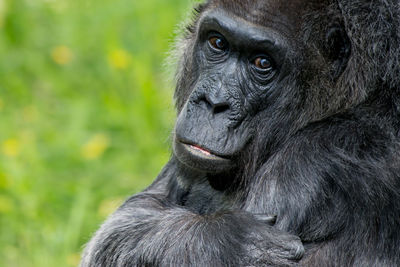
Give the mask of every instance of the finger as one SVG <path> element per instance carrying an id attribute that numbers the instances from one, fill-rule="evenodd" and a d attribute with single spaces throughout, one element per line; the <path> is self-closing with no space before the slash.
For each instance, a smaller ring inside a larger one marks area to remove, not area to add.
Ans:
<path id="1" fill-rule="evenodd" d="M 275 215 L 259 214 L 254 214 L 255 218 L 260 221 L 267 224 L 271 225 L 271 226 L 275 224 L 276 222 L 277 216 Z"/>

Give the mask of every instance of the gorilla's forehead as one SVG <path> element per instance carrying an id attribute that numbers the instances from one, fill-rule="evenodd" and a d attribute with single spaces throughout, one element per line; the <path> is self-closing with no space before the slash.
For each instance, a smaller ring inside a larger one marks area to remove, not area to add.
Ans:
<path id="1" fill-rule="evenodd" d="M 327 6 L 327 0 L 236 0 L 238 1 L 230 0 L 210 0 L 211 7 L 218 7 L 223 9 L 240 17 L 249 22 L 259 25 L 275 28 L 281 31 L 288 33 L 297 31 L 301 25 L 303 16 L 316 6 Z"/>

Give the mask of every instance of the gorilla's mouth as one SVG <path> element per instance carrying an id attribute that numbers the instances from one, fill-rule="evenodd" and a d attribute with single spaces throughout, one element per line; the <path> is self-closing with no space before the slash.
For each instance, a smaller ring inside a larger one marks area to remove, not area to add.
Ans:
<path id="1" fill-rule="evenodd" d="M 195 154 L 199 154 L 200 157 L 215 158 L 224 158 L 220 156 L 218 156 L 207 150 L 203 148 L 198 145 L 194 145 L 182 143 L 190 152 Z"/>
<path id="2" fill-rule="evenodd" d="M 199 146 L 196 145 L 184 144 L 187 145 L 191 148 L 189 149 L 194 149 L 195 151 L 199 151 L 205 155 L 210 156 L 208 155 L 212 155 L 212 153 L 210 151 L 206 150 Z"/>
<path id="3" fill-rule="evenodd" d="M 224 172 L 231 169 L 234 165 L 232 160 L 228 157 L 219 155 L 199 145 L 181 141 L 182 140 L 175 139 L 174 146 L 174 152 L 177 157 L 181 162 L 187 166 L 198 170 L 203 171 L 210 173 L 217 173 Z"/>

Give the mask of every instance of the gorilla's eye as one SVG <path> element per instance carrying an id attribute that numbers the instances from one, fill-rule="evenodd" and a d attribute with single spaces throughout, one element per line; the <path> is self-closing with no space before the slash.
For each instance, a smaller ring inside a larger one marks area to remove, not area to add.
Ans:
<path id="1" fill-rule="evenodd" d="M 226 40 L 221 36 L 211 36 L 208 40 L 209 44 L 215 49 L 220 50 L 222 51 L 227 49 L 228 48 L 228 44 Z"/>
<path id="2" fill-rule="evenodd" d="M 254 65 L 259 69 L 263 71 L 267 71 L 272 69 L 273 67 L 273 65 L 270 59 L 264 56 L 259 56 L 261 57 L 257 57 L 254 61 Z"/>

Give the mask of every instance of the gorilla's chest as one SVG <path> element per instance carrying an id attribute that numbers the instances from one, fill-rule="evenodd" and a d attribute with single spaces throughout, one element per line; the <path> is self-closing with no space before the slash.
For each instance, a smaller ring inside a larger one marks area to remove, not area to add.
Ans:
<path id="1" fill-rule="evenodd" d="M 177 198 L 176 198 L 181 205 L 196 213 L 201 214 L 211 214 L 223 210 L 230 210 L 234 209 L 234 205 L 233 196 L 225 190 L 217 190 L 212 187 L 206 180 L 204 182 L 192 184 L 189 188 L 185 190 L 181 189 L 177 194 Z"/>

